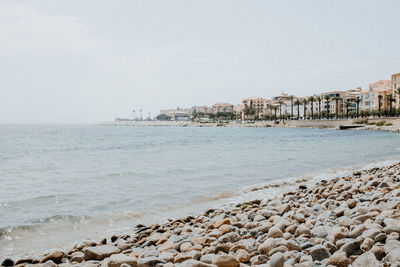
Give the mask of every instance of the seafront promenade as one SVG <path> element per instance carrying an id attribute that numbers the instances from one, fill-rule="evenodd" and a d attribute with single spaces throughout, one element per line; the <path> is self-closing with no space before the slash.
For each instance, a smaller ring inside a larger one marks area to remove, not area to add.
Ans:
<path id="1" fill-rule="evenodd" d="M 350 266 L 354 267 L 381 266 L 393 266 L 400 261 L 400 215 L 399 211 L 400 199 L 400 163 L 391 166 L 355 171 L 353 175 L 326 180 L 322 180 L 314 186 L 308 186 L 299 181 L 297 188 L 271 200 L 267 197 L 238 204 L 233 208 L 209 210 L 202 214 L 169 221 L 163 224 L 139 225 L 131 232 L 121 235 L 116 235 L 95 241 L 83 241 L 78 243 L 69 251 L 56 250 L 44 255 L 21 259 L 7 259 L 3 261 L 3 266 L 82 266 L 138 267 L 159 266 L 193 266 L 216 267 L 266 266 L 275 267 L 294 266 L 298 267 L 321 266 Z"/>

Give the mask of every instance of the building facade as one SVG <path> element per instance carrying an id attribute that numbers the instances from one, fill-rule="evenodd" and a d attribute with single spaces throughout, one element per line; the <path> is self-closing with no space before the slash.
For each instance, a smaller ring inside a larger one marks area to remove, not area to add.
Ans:
<path id="1" fill-rule="evenodd" d="M 236 104 L 235 106 L 234 104 L 233 111 L 233 112 L 237 114 L 241 114 L 243 107 L 243 105 L 241 104 Z"/>
<path id="2" fill-rule="evenodd" d="M 192 109 L 187 108 L 183 109 L 178 107 L 179 108 L 173 109 L 160 110 L 160 114 L 163 114 L 168 116 L 171 117 L 171 120 L 180 121 L 186 121 L 190 120 Z"/>
<path id="3" fill-rule="evenodd" d="M 198 113 L 211 113 L 211 108 L 205 105 L 201 106 L 192 106 L 191 109 L 192 112 L 191 113 L 195 112 Z"/>
<path id="4" fill-rule="evenodd" d="M 285 93 L 281 93 L 281 95 L 273 97 L 272 99 L 272 103 L 275 104 L 279 102 L 280 101 L 286 102 L 291 100 L 291 96 Z"/>
<path id="5" fill-rule="evenodd" d="M 362 91 L 359 96 L 360 100 L 360 111 L 374 111 L 376 106 L 375 99 L 376 98 L 374 90 L 365 90 L 367 91 Z"/>
<path id="6" fill-rule="evenodd" d="M 347 90 L 343 96 L 342 106 L 341 108 L 344 114 L 345 113 L 346 113 L 348 108 L 349 113 L 357 113 L 357 102 L 358 98 L 360 101 L 358 102 L 362 103 L 361 102 L 360 96 L 362 92 L 363 92 L 361 87 L 357 87 L 359 88 Z M 349 104 L 347 108 L 346 103 L 349 102 Z M 360 108 L 359 106 L 359 110 L 360 112 Z"/>
<path id="7" fill-rule="evenodd" d="M 341 113 L 343 112 L 343 108 L 344 104 L 343 103 L 343 99 L 346 93 L 345 91 L 330 91 L 332 92 L 323 93 L 320 95 L 321 99 L 321 111 L 327 111 L 328 109 L 328 101 L 329 103 L 329 113 L 332 114 L 336 114 L 336 112 Z M 327 95 L 329 96 L 329 100 L 324 99 Z"/>
<path id="8" fill-rule="evenodd" d="M 242 99 L 242 120 L 257 119 L 261 119 L 265 112 L 267 106 L 266 104 L 266 100 L 263 98 L 256 97 L 252 98 Z"/>
<path id="9" fill-rule="evenodd" d="M 375 104 L 374 110 L 379 110 L 379 106 L 380 104 L 382 110 L 387 108 L 388 106 L 388 95 L 392 94 L 392 81 L 390 80 L 380 80 L 380 81 L 373 83 L 369 85 L 369 90 L 370 90 L 374 91 L 375 101 L 374 100 Z"/>
<path id="10" fill-rule="evenodd" d="M 395 99 L 396 100 L 395 105 L 398 110 L 400 107 L 400 96 L 398 93 L 400 93 L 400 92 L 398 92 L 398 89 L 400 89 L 400 73 L 396 73 L 398 74 L 393 74 L 391 77 L 392 95 Z"/>
<path id="11" fill-rule="evenodd" d="M 228 103 L 217 103 L 212 106 L 212 113 L 217 114 L 215 113 L 222 112 L 233 112 L 234 106 L 232 104 Z"/>

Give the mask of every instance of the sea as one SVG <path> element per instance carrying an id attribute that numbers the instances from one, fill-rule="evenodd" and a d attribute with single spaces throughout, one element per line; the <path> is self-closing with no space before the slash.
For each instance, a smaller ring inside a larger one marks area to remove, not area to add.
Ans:
<path id="1" fill-rule="evenodd" d="M 376 131 L 346 131 L 317 129 L 206 127 L 144 127 L 80 125 L 0 125 L 0 258 L 35 255 L 57 248 L 66 250 L 81 240 L 97 240 L 118 233 L 129 233 L 138 224 L 160 223 L 190 215 L 200 214 L 210 208 L 229 208 L 237 203 L 254 199 L 274 198 L 284 191 L 298 187 L 299 183 L 314 184 L 320 180 L 351 174 L 354 170 L 390 165 L 400 161 L 400 134 Z"/>

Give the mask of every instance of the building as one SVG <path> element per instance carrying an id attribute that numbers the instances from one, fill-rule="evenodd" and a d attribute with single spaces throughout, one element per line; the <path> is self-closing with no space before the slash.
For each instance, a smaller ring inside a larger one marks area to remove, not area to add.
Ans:
<path id="1" fill-rule="evenodd" d="M 343 96 L 342 98 L 343 99 L 341 108 L 345 114 L 347 111 L 346 103 L 349 102 L 350 104 L 348 108 L 350 114 L 351 113 L 356 113 L 357 111 L 357 99 L 359 99 L 362 92 L 363 92 L 361 87 L 357 87 L 359 88 L 347 90 Z"/>
<path id="2" fill-rule="evenodd" d="M 192 106 L 191 109 L 192 112 L 191 113 L 195 112 L 198 113 L 211 113 L 211 108 L 207 106 L 203 105 L 204 106 Z"/>
<path id="3" fill-rule="evenodd" d="M 286 115 L 286 116 L 290 116 L 291 112 L 291 96 L 285 93 L 281 93 L 281 95 L 272 97 L 272 99 L 269 104 L 277 107 L 277 116 Z M 274 115 L 272 111 L 268 109 L 267 114 L 272 115 Z M 298 98 L 293 96 L 293 101 L 294 101 Z"/>
<path id="4" fill-rule="evenodd" d="M 273 97 L 272 99 L 272 103 L 275 104 L 276 104 L 280 101 L 286 102 L 291 100 L 291 96 L 285 93 L 281 93 L 281 95 Z"/>
<path id="5" fill-rule="evenodd" d="M 400 73 L 396 73 L 398 74 L 393 74 L 391 77 L 392 94 L 396 101 L 395 103 L 396 108 L 399 109 L 400 107 L 400 97 L 398 93 L 395 92 L 400 88 Z"/>
<path id="6" fill-rule="evenodd" d="M 382 110 L 388 107 L 387 99 L 387 95 L 392 94 L 392 81 L 390 80 L 380 80 L 380 81 L 373 83 L 369 85 L 369 90 L 373 90 L 374 91 L 375 101 L 374 100 L 375 104 L 374 110 L 379 110 L 379 100 L 381 103 L 381 108 Z M 381 100 L 378 99 L 381 98 Z"/>
<path id="7" fill-rule="evenodd" d="M 327 94 L 330 97 L 329 102 L 329 110 L 330 114 L 336 114 L 336 111 L 341 114 L 343 111 L 343 101 L 344 95 L 347 93 L 344 91 L 329 91 L 331 92 L 323 93 L 320 95 L 321 99 L 321 111 L 327 111 L 328 106 L 327 103 L 328 102 L 325 98 Z"/>
<path id="8" fill-rule="evenodd" d="M 375 102 L 375 91 L 373 90 L 365 90 L 360 93 L 359 97 L 361 101 L 360 102 L 360 111 L 371 111 L 375 110 L 376 103 Z"/>
<path id="9" fill-rule="evenodd" d="M 266 101 L 264 98 L 256 97 L 252 98 L 243 99 L 242 102 L 242 120 L 255 119 L 261 119 L 264 114 L 267 107 Z"/>
<path id="10" fill-rule="evenodd" d="M 290 117 L 292 113 L 292 105 L 291 101 L 284 101 L 284 103 L 282 105 L 282 114 L 284 115 L 288 115 Z M 293 117 L 297 117 L 297 113 L 298 109 L 297 110 L 297 105 L 294 104 L 296 100 L 295 98 L 293 101 Z M 301 112 L 300 113 L 301 115 Z"/>
<path id="11" fill-rule="evenodd" d="M 315 117 L 319 112 L 319 104 L 317 101 L 317 95 L 313 95 L 314 99 L 313 103 L 309 102 L 310 96 L 307 96 L 302 98 L 295 96 L 293 96 L 293 117 L 295 118 L 299 117 L 304 119 L 304 105 L 302 102 L 299 106 L 295 104 L 297 100 L 304 101 L 302 100 L 307 99 L 306 110 L 306 116 L 310 118 L 313 113 Z M 274 105 L 279 105 L 279 101 L 282 101 L 282 115 L 287 115 L 285 116 L 291 117 L 292 111 L 292 103 L 291 96 L 289 96 L 286 99 L 281 96 L 279 97 L 275 97 L 275 99 L 281 99 Z M 321 101 L 321 110 L 323 105 L 322 104 L 323 102 Z"/>
<path id="12" fill-rule="evenodd" d="M 163 114 L 171 117 L 172 120 L 181 121 L 186 121 L 190 120 L 191 115 L 192 111 L 191 109 L 182 109 L 178 107 L 179 108 L 173 109 L 160 110 L 160 114 Z"/>
<path id="13" fill-rule="evenodd" d="M 222 112 L 233 112 L 234 106 L 232 104 L 226 103 L 217 103 L 212 106 L 212 113 L 217 114 L 215 113 Z"/>
<path id="14" fill-rule="evenodd" d="M 174 115 L 173 120 L 178 121 L 189 121 L 191 117 L 189 114 L 185 113 L 174 113 Z"/>
<path id="15" fill-rule="evenodd" d="M 307 99 L 308 101 L 306 105 L 306 117 L 312 117 L 312 113 L 315 117 L 318 113 L 319 106 L 317 101 L 316 99 L 317 95 L 313 95 L 314 99 L 314 100 L 312 104 L 309 100 L 309 96 L 301 98 L 299 97 L 294 97 L 293 102 L 293 118 L 297 118 L 298 117 L 304 119 L 304 108 L 303 99 Z M 285 116 L 291 117 L 292 111 L 292 101 L 290 100 L 288 101 L 284 101 L 282 105 L 284 110 L 281 115 L 287 115 Z M 300 100 L 300 106 L 296 105 L 296 100 Z"/>
<path id="16" fill-rule="evenodd" d="M 237 114 L 241 114 L 243 107 L 243 105 L 241 104 L 236 104 L 235 106 L 234 104 L 233 111 L 233 112 Z"/>

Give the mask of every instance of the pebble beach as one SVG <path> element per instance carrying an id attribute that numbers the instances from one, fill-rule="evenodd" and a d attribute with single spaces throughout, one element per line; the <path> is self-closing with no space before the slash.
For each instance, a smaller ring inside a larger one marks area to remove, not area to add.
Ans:
<path id="1" fill-rule="evenodd" d="M 352 130 L 382 131 L 400 133 L 400 119 L 395 117 L 392 118 L 374 118 L 369 120 L 371 124 L 356 124 L 354 119 L 324 120 L 290 120 L 280 121 L 276 124 L 272 121 L 259 121 L 248 123 L 231 122 L 217 123 L 218 122 L 203 123 L 187 121 L 130 121 L 108 122 L 98 123 L 97 126 L 126 126 L 141 127 L 145 126 L 160 127 L 223 127 L 246 128 L 263 128 L 267 127 L 288 128 L 304 128 L 327 129 L 338 129 L 342 126 L 352 126 L 356 125 L 357 127 L 350 130 Z M 388 124 L 380 126 L 372 124 L 380 121 L 388 122 Z"/>
<path id="2" fill-rule="evenodd" d="M 2 266 L 83 266 L 87 267 L 104 266 L 116 267 L 179 266 L 211 266 L 216 267 L 262 266 L 279 267 L 294 266 L 298 267 L 319 266 L 400 266 L 400 183 L 400 163 L 391 166 L 354 172 L 353 175 L 321 181 L 312 187 L 301 184 L 294 190 L 273 199 L 260 199 L 238 204 L 233 208 L 208 210 L 203 214 L 170 221 L 163 224 L 137 225 L 133 232 L 94 241 L 81 241 L 68 251 L 55 250 L 45 255 L 22 259 L 4 259 Z"/>

